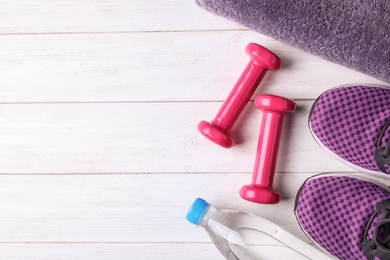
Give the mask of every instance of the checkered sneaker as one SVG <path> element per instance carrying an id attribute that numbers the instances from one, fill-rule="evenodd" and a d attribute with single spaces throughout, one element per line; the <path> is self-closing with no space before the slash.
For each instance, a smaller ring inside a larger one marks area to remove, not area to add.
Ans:
<path id="1" fill-rule="evenodd" d="M 314 102 L 309 118 L 309 127 L 313 136 L 321 146 L 344 162 L 360 171 L 370 173 L 381 173 L 382 176 L 387 176 L 390 172 L 390 92 L 390 88 L 375 86 L 341 86 L 329 90 L 321 94 L 319 98 Z"/>
<path id="2" fill-rule="evenodd" d="M 347 176 L 341 176 L 329 174 L 325 174 L 315 176 L 309 179 L 303 184 L 296 197 L 295 210 L 296 217 L 302 229 L 310 239 L 314 242 L 323 250 L 339 259 L 346 260 L 359 259 L 380 260 L 390 259 L 390 196 L 389 189 L 370 181 L 355 178 Z"/>

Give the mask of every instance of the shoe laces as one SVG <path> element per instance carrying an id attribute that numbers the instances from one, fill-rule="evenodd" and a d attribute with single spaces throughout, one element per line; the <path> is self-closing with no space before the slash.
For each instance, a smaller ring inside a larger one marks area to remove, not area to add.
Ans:
<path id="1" fill-rule="evenodd" d="M 382 172 L 389 173 L 390 170 L 388 169 L 390 165 L 390 139 L 386 141 L 387 140 L 383 140 L 385 135 L 388 130 L 390 125 L 390 121 L 388 121 L 382 129 L 376 144 L 376 149 L 374 153 L 374 158 L 377 164 L 377 165 Z M 383 146 L 383 142 L 387 142 L 384 148 L 382 148 Z"/>
<path id="2" fill-rule="evenodd" d="M 386 131 L 390 125 L 390 121 L 389 120 L 383 128 L 380 134 L 377 144 L 377 148 L 381 148 L 381 146 L 382 140 L 386 132 Z M 383 152 L 382 156 L 387 159 L 390 155 L 390 140 L 388 140 L 384 149 L 383 148 Z"/>
<path id="3" fill-rule="evenodd" d="M 370 218 L 367 224 L 364 234 L 364 238 L 362 244 L 362 248 L 368 260 L 372 260 L 377 259 L 386 260 L 390 259 L 390 210 L 389 208 L 390 204 L 390 200 L 385 200 L 377 205 L 377 208 Z"/>

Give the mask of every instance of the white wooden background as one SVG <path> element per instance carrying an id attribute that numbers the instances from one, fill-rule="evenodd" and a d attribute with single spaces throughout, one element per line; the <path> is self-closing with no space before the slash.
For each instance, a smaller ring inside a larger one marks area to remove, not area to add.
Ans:
<path id="1" fill-rule="evenodd" d="M 0 248 L 0 259 L 223 259 L 205 232 L 186 222 L 185 217 L 188 208 L 196 197 L 202 197 L 221 208 L 231 208 L 254 213 L 271 220 L 300 238 L 308 241 L 300 230 L 293 213 L 294 194 L 305 179 L 320 172 L 349 172 L 354 171 L 325 154 L 312 139 L 307 126 L 308 111 L 315 98 L 328 88 L 342 84 L 366 83 L 385 84 L 376 79 L 326 61 L 249 30 L 202 10 L 191 0 L 150 1 L 100 0 L 81 1 L 59 0 L 53 1 L 5 0 L 0 2 Z M 221 148 L 203 138 L 195 129 L 201 119 L 212 120 L 248 61 L 244 48 L 248 42 L 256 42 L 272 50 L 282 58 L 283 67 L 280 71 L 268 73 L 257 92 L 281 95 L 296 100 L 298 107 L 296 113 L 286 119 L 274 186 L 283 193 L 283 200 L 277 205 L 261 205 L 242 200 L 238 194 L 240 187 L 250 182 L 262 113 L 250 103 L 232 131 L 239 144 L 231 149 Z M 269 249 L 284 260 L 283 251 L 274 249 Z"/>

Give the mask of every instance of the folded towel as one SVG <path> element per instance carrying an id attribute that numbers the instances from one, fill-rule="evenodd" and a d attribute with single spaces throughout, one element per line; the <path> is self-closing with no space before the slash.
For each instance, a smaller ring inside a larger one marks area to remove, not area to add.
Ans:
<path id="1" fill-rule="evenodd" d="M 196 0 L 198 5 L 211 12 L 232 20 L 249 28 L 283 42 L 331 61 L 370 75 L 379 79 L 390 83 L 390 1 L 386 0 Z"/>

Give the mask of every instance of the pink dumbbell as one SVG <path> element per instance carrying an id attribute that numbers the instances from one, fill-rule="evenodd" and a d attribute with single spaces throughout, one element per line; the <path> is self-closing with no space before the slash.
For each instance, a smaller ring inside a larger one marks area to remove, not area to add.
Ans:
<path id="1" fill-rule="evenodd" d="M 198 125 L 198 130 L 206 137 L 216 143 L 226 148 L 231 148 L 234 144 L 234 140 L 229 133 L 235 123 L 258 86 L 268 70 L 277 70 L 280 68 L 281 64 L 280 58 L 266 48 L 254 43 L 249 43 L 244 51 L 250 56 L 250 61 L 243 72 L 229 95 L 212 122 L 201 121 Z"/>
<path id="2" fill-rule="evenodd" d="M 247 200 L 260 203 L 273 204 L 280 202 L 280 193 L 273 189 L 273 183 L 279 146 L 282 129 L 284 114 L 293 113 L 296 106 L 294 101 L 282 97 L 271 95 L 259 95 L 255 100 L 256 107 L 263 111 L 263 114 L 258 143 L 255 165 L 252 182 L 250 185 L 246 185 L 241 188 L 240 193 L 241 197 Z"/>

